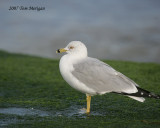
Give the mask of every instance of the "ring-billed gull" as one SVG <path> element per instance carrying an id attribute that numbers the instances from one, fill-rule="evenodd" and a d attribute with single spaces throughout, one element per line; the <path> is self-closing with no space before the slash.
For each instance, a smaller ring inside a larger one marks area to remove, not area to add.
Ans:
<path id="1" fill-rule="evenodd" d="M 90 108 L 91 96 L 93 96 L 99 94 L 99 95 L 107 93 L 115 93 L 125 95 L 131 98 L 141 102 L 144 102 L 144 97 L 147 97 L 159 99 L 160 97 L 159 95 L 156 95 L 145 90 L 140 88 L 139 87 L 136 83 L 121 73 L 117 71 L 107 64 L 99 60 L 94 58 L 88 57 L 87 53 L 87 49 L 85 45 L 82 42 L 78 41 L 72 41 L 64 48 L 59 49 L 55 52 L 59 53 L 66 52 L 67 54 L 61 57 L 59 65 L 60 71 L 60 72 L 65 81 L 72 87 L 81 92 L 86 94 L 87 98 L 87 108 L 86 113 L 90 113 Z"/>

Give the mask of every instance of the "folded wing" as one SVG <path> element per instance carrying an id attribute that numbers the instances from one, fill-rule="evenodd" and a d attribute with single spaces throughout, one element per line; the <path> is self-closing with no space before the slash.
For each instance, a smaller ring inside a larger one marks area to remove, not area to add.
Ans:
<path id="1" fill-rule="evenodd" d="M 87 58 L 73 65 L 74 69 L 72 72 L 72 73 L 77 79 L 88 87 L 96 91 L 98 95 L 99 94 L 103 94 L 109 92 L 117 92 L 122 93 L 120 92 L 129 93 L 136 93 L 137 91 L 136 85 L 137 86 L 138 86 L 135 82 L 131 80 L 127 77 L 119 72 L 118 72 L 110 66 L 103 62 L 97 59 L 88 57 Z"/>

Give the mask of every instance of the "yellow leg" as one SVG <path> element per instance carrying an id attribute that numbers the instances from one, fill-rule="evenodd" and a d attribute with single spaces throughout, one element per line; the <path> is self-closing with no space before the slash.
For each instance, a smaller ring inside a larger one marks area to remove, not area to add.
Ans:
<path id="1" fill-rule="evenodd" d="M 89 114 L 90 112 L 90 106 L 91 100 L 91 96 L 87 95 L 87 109 L 86 113 Z"/>

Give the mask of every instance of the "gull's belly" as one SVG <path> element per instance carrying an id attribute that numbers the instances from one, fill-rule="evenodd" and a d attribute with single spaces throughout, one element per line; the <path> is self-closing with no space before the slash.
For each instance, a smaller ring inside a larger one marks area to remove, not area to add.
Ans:
<path id="1" fill-rule="evenodd" d="M 84 84 L 81 82 L 76 78 L 72 75 L 73 74 L 68 72 L 67 75 L 62 73 L 62 75 L 65 80 L 70 86 L 79 91 L 86 94 L 95 95 L 96 93 L 96 91 L 92 90 L 94 89 L 89 88 Z"/>
<path id="2" fill-rule="evenodd" d="M 73 76 L 72 71 L 74 70 L 72 64 L 66 63 L 65 58 L 62 57 L 60 61 L 60 66 L 59 64 L 60 68 L 60 72 L 65 81 L 72 87 L 77 90 L 81 92 L 86 94 L 95 95 L 96 93 L 97 92 L 92 89 L 88 87 L 80 81 L 75 77 Z"/>

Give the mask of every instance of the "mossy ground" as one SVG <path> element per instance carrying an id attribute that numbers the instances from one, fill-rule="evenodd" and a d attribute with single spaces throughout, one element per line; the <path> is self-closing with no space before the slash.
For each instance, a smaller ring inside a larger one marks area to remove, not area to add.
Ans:
<path id="1" fill-rule="evenodd" d="M 18 54 L 13 54 L 2 51 L 0 51 L 0 108 L 16 107 L 27 108 L 33 108 L 50 112 L 55 111 L 62 111 L 73 106 L 73 107 L 77 105 L 82 107 L 82 108 L 86 106 L 86 99 L 85 95 L 75 90 L 68 85 L 62 78 L 59 72 L 58 60 L 47 59 L 43 58 L 24 55 Z M 126 127 L 133 128 L 137 128 L 160 127 L 160 100 L 148 99 L 143 103 L 138 102 L 127 97 L 114 94 L 104 94 L 106 95 L 92 97 L 91 108 L 91 113 L 96 111 L 100 115 L 93 115 L 74 116 L 69 117 L 65 116 L 49 116 L 45 117 L 33 116 L 24 116 L 5 114 L 0 114 L 0 120 L 18 120 L 17 122 L 11 123 L 1 127 L 36 127 L 40 128 L 53 127 L 81 127 L 89 127 L 93 128 L 100 127 L 115 127 L 122 128 Z M 137 83 L 143 88 L 150 91 L 155 93 L 160 94 L 160 64 L 148 63 L 122 62 L 123 61 L 105 61 L 117 70 L 121 72 L 133 80 Z"/>

